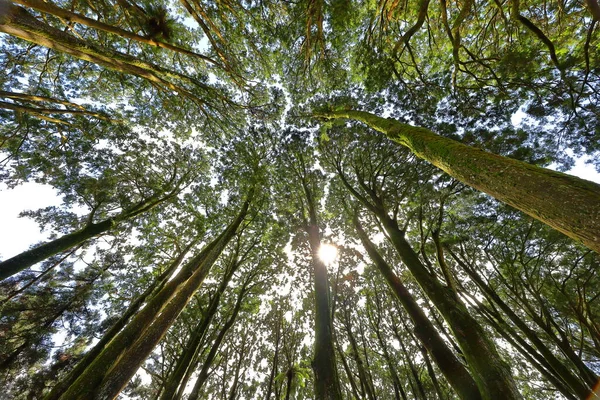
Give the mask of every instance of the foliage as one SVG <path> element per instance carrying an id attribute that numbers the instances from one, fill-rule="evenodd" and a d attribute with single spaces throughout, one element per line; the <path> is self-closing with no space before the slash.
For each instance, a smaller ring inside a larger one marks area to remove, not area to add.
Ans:
<path id="1" fill-rule="evenodd" d="M 482 331 L 481 341 L 496 347 L 499 366 L 508 363 L 515 387 L 527 399 L 580 398 L 594 386 L 600 373 L 600 263 L 598 254 L 456 180 L 375 132 L 353 121 L 321 121 L 312 115 L 335 110 L 364 110 L 430 130 L 463 143 L 539 166 L 568 170 L 576 157 L 586 156 L 600 169 L 600 45 L 593 1 L 481 1 L 229 0 L 184 0 L 173 2 L 146 0 L 55 1 L 23 0 L 0 4 L 0 179 L 9 190 L 25 182 L 52 185 L 62 200 L 60 206 L 22 211 L 55 239 L 111 219 L 111 227 L 0 282 L 0 381 L 5 383 L 3 395 L 16 399 L 59 399 L 70 372 L 87 363 L 96 343 L 126 329 L 157 298 L 166 310 L 190 280 L 184 267 L 218 241 L 246 203 L 248 210 L 203 279 L 167 322 L 156 346 L 136 362 L 137 371 L 122 392 L 134 399 L 161 398 L 172 384 L 172 398 L 267 399 L 314 399 L 316 318 L 314 241 L 336 244 L 339 258 L 326 270 L 332 352 L 343 398 L 447 399 L 458 397 L 407 311 L 369 257 L 352 221 L 357 220 L 455 357 L 476 377 L 477 368 L 465 352 L 463 333 L 407 265 L 390 235 L 389 224 L 394 225 L 428 276 Z M 168 298 L 163 289 L 181 281 Z"/>

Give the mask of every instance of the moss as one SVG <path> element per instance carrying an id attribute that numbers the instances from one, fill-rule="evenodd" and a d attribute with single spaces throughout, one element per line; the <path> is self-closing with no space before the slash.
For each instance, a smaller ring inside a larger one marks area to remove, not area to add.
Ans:
<path id="1" fill-rule="evenodd" d="M 450 175 L 464 183 L 520 210 L 554 228 L 600 253 L 600 185 L 562 173 L 542 168 L 519 161 L 487 152 L 436 134 L 424 128 L 411 126 L 391 119 L 385 119 L 363 111 L 344 110 L 324 113 L 328 118 L 348 118 L 363 122 L 374 129 L 384 133 L 393 141 L 408 148 L 417 156 L 430 162 Z"/>

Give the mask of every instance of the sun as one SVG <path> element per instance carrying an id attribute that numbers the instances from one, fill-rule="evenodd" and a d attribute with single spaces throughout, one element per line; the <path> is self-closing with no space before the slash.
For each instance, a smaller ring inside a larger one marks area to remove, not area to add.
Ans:
<path id="1" fill-rule="evenodd" d="M 329 265 L 333 263 L 336 259 L 338 255 L 338 251 L 337 247 L 331 244 L 321 244 L 320 249 L 319 247 L 318 255 L 321 260 L 324 264 Z"/>

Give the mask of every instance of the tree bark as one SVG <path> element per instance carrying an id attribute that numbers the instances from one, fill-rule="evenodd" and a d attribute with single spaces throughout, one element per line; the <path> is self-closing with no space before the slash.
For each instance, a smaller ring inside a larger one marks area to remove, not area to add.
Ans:
<path id="1" fill-rule="evenodd" d="M 246 289 L 246 285 L 250 282 L 246 281 L 245 285 L 241 289 L 240 293 L 238 295 L 234 308 L 230 317 L 229 317 L 216 338 L 213 343 L 205 361 L 204 362 L 201 370 L 193 389 L 188 398 L 188 400 L 195 400 L 199 398 L 201 389 L 209 376 L 209 370 L 216 356 L 220 346 L 225 336 L 229 330 L 234 324 L 241 307 L 243 298 L 247 292 Z"/>
<path id="2" fill-rule="evenodd" d="M 436 134 L 427 129 L 404 124 L 392 119 L 385 119 L 363 111 L 344 110 L 314 113 L 315 117 L 352 119 L 360 121 L 385 134 L 392 140 L 408 148 L 417 156 L 428 161 L 460 181 L 522 211 L 600 253 L 600 185 L 580 178 L 532 165 L 513 159 L 493 154 Z"/>
<path id="3" fill-rule="evenodd" d="M 511 374 L 509 366 L 500 357 L 493 342 L 489 339 L 481 326 L 469 313 L 465 305 L 457 299 L 452 290 L 444 286 L 433 276 L 429 273 L 405 238 L 403 232 L 398 228 L 397 223 L 386 215 L 380 215 L 384 227 L 402 260 L 421 287 L 448 323 L 462 351 L 483 399 L 522 399 Z"/>
<path id="4" fill-rule="evenodd" d="M 463 269 L 489 299 L 499 306 L 499 307 L 508 317 L 525 335 L 537 350 L 544 358 L 553 371 L 565 382 L 578 397 L 583 399 L 587 398 L 592 388 L 589 387 L 575 375 L 564 365 L 542 341 L 536 332 L 527 325 L 500 297 L 495 291 L 486 284 L 476 271 L 464 262 L 449 248 L 450 255 Z"/>
<path id="5" fill-rule="evenodd" d="M 472 400 L 481 398 L 477 385 L 467 370 L 450 349 L 443 340 L 431 322 L 424 313 L 402 281 L 393 271 L 391 267 L 381 256 L 364 231 L 357 217 L 354 217 L 354 224 L 360 239 L 371 259 L 385 279 L 395 296 L 400 302 L 415 326 L 415 335 L 432 356 L 437 366 L 461 399 Z"/>
<path id="6" fill-rule="evenodd" d="M 73 383 L 102 351 L 107 344 L 126 326 L 131 317 L 136 314 L 148 298 L 162 289 L 169 279 L 179 266 L 193 245 L 197 243 L 198 239 L 191 242 L 161 275 L 140 295 L 132 302 L 121 316 L 108 330 L 90 351 L 87 352 L 82 359 L 62 380 L 58 382 L 46 396 L 43 400 L 57 400 L 62 393 Z"/>
<path id="7" fill-rule="evenodd" d="M 189 376 L 188 372 L 192 367 L 193 362 L 196 358 L 207 330 L 218 308 L 221 297 L 225 290 L 231 278 L 239 265 L 237 258 L 232 261 L 225 274 L 206 311 L 201 320 L 193 331 L 182 353 L 178 359 L 172 372 L 166 381 L 164 390 L 160 398 L 162 400 L 170 400 L 176 398 L 175 394 L 179 392 L 186 386 Z"/>
<path id="8" fill-rule="evenodd" d="M 342 399 L 335 358 L 335 352 L 333 344 L 333 329 L 331 317 L 331 308 L 329 288 L 329 280 L 326 266 L 318 254 L 321 244 L 314 199 L 306 181 L 303 176 L 303 187 L 308 205 L 309 219 L 306 229 L 309 239 L 314 274 L 315 302 L 315 340 L 314 355 L 312 363 L 312 368 L 315 375 L 315 400 L 338 400 Z"/>
<path id="9" fill-rule="evenodd" d="M 134 374 L 162 337 L 201 284 L 214 262 L 228 243 L 235 235 L 248 211 L 251 194 L 236 218 L 219 236 L 204 248 L 201 252 L 182 267 L 181 271 L 158 292 L 121 332 L 111 341 L 68 389 L 58 398 L 62 400 L 99 400 L 114 399 Z"/>

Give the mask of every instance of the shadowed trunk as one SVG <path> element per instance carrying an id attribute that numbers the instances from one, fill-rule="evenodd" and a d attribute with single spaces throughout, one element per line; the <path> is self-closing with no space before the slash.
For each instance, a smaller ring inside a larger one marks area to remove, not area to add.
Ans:
<path id="1" fill-rule="evenodd" d="M 342 398 L 335 358 L 335 352 L 333 344 L 333 329 L 331 317 L 331 308 L 327 267 L 318 254 L 321 244 L 314 199 L 305 177 L 302 177 L 302 184 L 307 203 L 309 218 L 305 226 L 308 236 L 312 259 L 315 294 L 315 341 L 313 361 L 311 365 L 315 376 L 315 400 L 338 400 Z"/>
<path id="2" fill-rule="evenodd" d="M 107 344 L 127 325 L 132 316 L 136 314 L 148 298 L 162 289 L 169 279 L 179 266 L 188 252 L 200 239 L 196 239 L 191 242 L 161 275 L 140 295 L 132 302 L 121 316 L 108 330 L 94 347 L 84 355 L 83 359 L 60 381 L 56 384 L 43 400 L 56 400 L 85 370 L 102 351 Z"/>
<path id="3" fill-rule="evenodd" d="M 235 322 L 242 305 L 242 301 L 247 293 L 247 286 L 250 281 L 246 281 L 241 289 L 239 293 L 232 313 L 220 331 L 213 343 L 207 357 L 204 362 L 201 370 L 192 391 L 187 400 L 195 400 L 199 398 L 201 389 L 209 376 L 209 371 L 216 356 L 220 346 L 227 333 Z"/>
<path id="4" fill-rule="evenodd" d="M 232 261 L 227 270 L 217 290 L 211 299 L 209 305 L 202 318 L 194 330 L 176 364 L 174 369 L 166 381 L 164 390 L 160 398 L 162 400 L 168 400 L 178 398 L 175 394 L 183 391 L 191 374 L 189 372 L 197 356 L 204 338 L 207 330 L 218 308 L 221 297 L 225 290 L 231 278 L 240 264 L 236 257 Z"/>
<path id="5" fill-rule="evenodd" d="M 251 196 L 251 193 L 237 217 L 221 234 L 185 265 L 177 275 L 163 287 L 116 337 L 110 342 L 77 379 L 59 398 L 65 400 L 113 399 L 124 387 L 166 332 L 197 289 L 224 248 L 234 236 L 247 213 Z"/>
<path id="6" fill-rule="evenodd" d="M 467 370 L 446 344 L 437 331 L 401 280 L 393 271 L 391 267 L 381 256 L 364 231 L 356 215 L 354 224 L 359 237 L 369 256 L 385 279 L 392 291 L 411 319 L 415 327 L 415 335 L 432 356 L 437 366 L 460 397 L 459 398 L 472 400 L 481 398 L 477 385 Z"/>
<path id="7" fill-rule="evenodd" d="M 587 398 L 593 388 L 589 387 L 568 369 L 541 340 L 535 331 L 530 328 L 500 297 L 494 290 L 487 285 L 475 270 L 464 262 L 450 249 L 448 249 L 451 256 L 462 268 L 477 285 L 488 298 L 496 304 L 521 331 L 539 352 L 555 374 L 566 383 L 579 398 L 583 399 Z"/>

